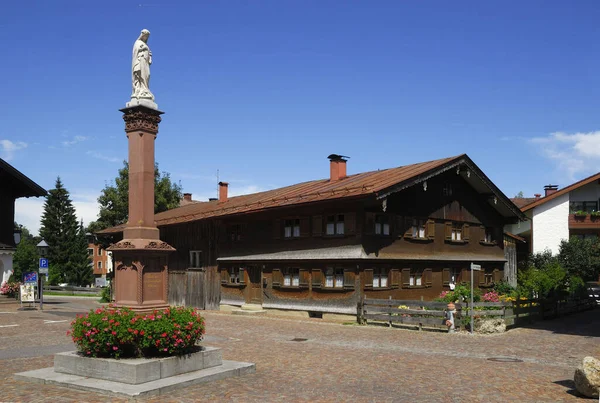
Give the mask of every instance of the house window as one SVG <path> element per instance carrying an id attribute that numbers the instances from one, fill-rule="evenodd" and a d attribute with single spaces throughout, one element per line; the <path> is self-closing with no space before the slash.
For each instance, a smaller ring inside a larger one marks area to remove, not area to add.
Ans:
<path id="1" fill-rule="evenodd" d="M 451 240 L 454 241 L 462 241 L 463 239 L 462 229 L 462 225 L 455 223 L 452 224 L 451 236 Z"/>
<path id="2" fill-rule="evenodd" d="M 389 235 L 390 233 L 390 229 L 389 216 L 385 215 L 377 215 L 375 218 L 375 234 L 380 235 Z"/>
<path id="3" fill-rule="evenodd" d="M 326 235 L 344 235 L 344 214 L 339 214 L 337 215 L 333 215 L 327 216 L 326 227 Z"/>
<path id="4" fill-rule="evenodd" d="M 97 267 L 98 269 L 102 269 L 102 262 L 100 261 L 98 262 L 97 263 Z"/>
<path id="5" fill-rule="evenodd" d="M 241 280 L 240 272 L 240 268 L 238 267 L 232 267 L 228 269 L 229 279 L 229 283 L 232 284 L 238 284 L 244 280 L 242 278 Z"/>
<path id="6" fill-rule="evenodd" d="M 416 218 L 412 220 L 412 238 L 425 239 L 426 237 L 426 233 L 425 229 L 426 221 L 423 219 L 416 219 Z"/>
<path id="7" fill-rule="evenodd" d="M 388 286 L 388 269 L 382 268 L 376 268 L 374 269 L 373 270 L 373 288 L 387 288 Z"/>
<path id="8" fill-rule="evenodd" d="M 203 251 L 190 251 L 189 254 L 189 268 L 199 268 L 203 267 L 202 252 Z"/>
<path id="9" fill-rule="evenodd" d="M 493 273 L 491 272 L 481 272 L 484 276 L 484 284 L 487 285 L 492 285 L 493 283 Z"/>
<path id="10" fill-rule="evenodd" d="M 288 219 L 284 221 L 284 237 L 287 238 L 293 238 L 300 237 L 300 219 Z"/>
<path id="11" fill-rule="evenodd" d="M 488 227 L 489 228 L 485 228 L 484 242 L 486 243 L 490 243 L 490 244 L 494 242 L 493 237 L 493 229 Z"/>
<path id="12" fill-rule="evenodd" d="M 325 288 L 343 288 L 344 272 L 343 268 L 339 268 L 327 267 L 325 273 Z"/>
<path id="13" fill-rule="evenodd" d="M 283 271 L 283 286 L 298 287 L 299 285 L 299 268 L 284 268 Z"/>
<path id="14" fill-rule="evenodd" d="M 583 240 L 591 240 L 595 241 L 598 239 L 598 235 L 594 233 L 589 233 L 585 234 L 575 234 L 570 236 L 573 237 Z"/>
<path id="15" fill-rule="evenodd" d="M 443 184 L 443 196 L 451 196 L 453 192 L 452 185 L 451 183 L 447 182 Z"/>
<path id="16" fill-rule="evenodd" d="M 596 201 L 571 201 L 570 204 L 570 213 L 573 213 L 581 211 L 588 213 L 590 213 L 594 211 L 598 211 L 598 202 Z"/>
<path id="17" fill-rule="evenodd" d="M 422 280 L 423 270 L 421 269 L 411 269 L 410 274 L 409 285 L 412 286 L 421 286 L 422 284 Z"/>
<path id="18" fill-rule="evenodd" d="M 234 224 L 229 227 L 229 239 L 234 242 L 236 241 L 240 241 L 242 238 L 242 226 L 239 224 Z"/>
<path id="19" fill-rule="evenodd" d="M 92 248 L 88 248 L 88 254 L 89 256 L 93 256 L 94 252 L 94 249 Z"/>
<path id="20" fill-rule="evenodd" d="M 102 248 L 99 247 L 98 250 L 98 256 L 102 256 Z"/>

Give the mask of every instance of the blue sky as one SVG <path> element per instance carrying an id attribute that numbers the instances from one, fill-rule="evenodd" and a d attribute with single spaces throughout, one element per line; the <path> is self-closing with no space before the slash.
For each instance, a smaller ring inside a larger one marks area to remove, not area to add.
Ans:
<path id="1" fill-rule="evenodd" d="M 192 1 L 140 0 L 134 1 L 24 0 L 4 2 L 0 20 L 0 95 L 0 156 L 49 190 L 59 175 L 72 195 L 79 214 L 86 222 L 96 217 L 96 198 L 104 185 L 115 177 L 128 151 L 120 111 L 130 97 L 131 48 L 142 27 L 151 30 L 149 44 L 153 54 L 151 88 L 164 115 L 156 145 L 160 169 L 166 171 L 199 201 L 216 195 L 216 170 L 234 194 L 264 190 L 328 176 L 328 154 L 350 155 L 349 174 L 467 153 L 507 195 L 541 193 L 544 184 L 566 185 L 600 170 L 599 24 L 600 4 L 596 1 L 358 1 L 326 0 Z M 43 201 L 23 198 L 17 202 L 17 220 L 37 231 Z"/>

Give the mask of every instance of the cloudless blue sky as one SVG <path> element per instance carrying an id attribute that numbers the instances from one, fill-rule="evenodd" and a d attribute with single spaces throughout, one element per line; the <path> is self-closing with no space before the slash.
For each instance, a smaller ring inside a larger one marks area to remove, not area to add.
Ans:
<path id="1" fill-rule="evenodd" d="M 332 0 L 186 1 L 142 0 L 132 1 L 26 0 L 3 2 L 0 17 L 0 156 L 44 187 L 51 189 L 58 174 L 73 195 L 80 215 L 93 220 L 95 199 L 106 183 L 114 178 L 128 153 L 121 112 L 131 93 L 131 48 L 142 27 L 151 30 L 149 45 L 153 53 L 151 88 L 164 114 L 156 144 L 156 159 L 196 200 L 215 196 L 217 169 L 221 180 L 230 181 L 230 193 L 264 190 L 328 176 L 328 153 L 349 155 L 349 174 L 467 153 L 509 197 L 522 190 L 528 196 L 542 191 L 543 185 L 551 183 L 564 186 L 600 170 L 600 62 L 598 54 L 600 5 L 598 1 L 352 1 Z M 17 219 L 31 227 L 41 201 L 24 200 L 17 203 Z"/>

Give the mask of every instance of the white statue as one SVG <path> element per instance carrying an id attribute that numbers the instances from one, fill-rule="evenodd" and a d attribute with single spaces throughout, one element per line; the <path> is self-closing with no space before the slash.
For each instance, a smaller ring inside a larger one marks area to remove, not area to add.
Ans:
<path id="1" fill-rule="evenodd" d="M 152 54 L 147 43 L 150 33 L 147 29 L 143 29 L 140 35 L 134 44 L 132 58 L 132 87 L 131 104 L 140 103 L 139 101 L 148 100 L 154 105 L 154 97 L 149 88 L 150 74 L 150 66 L 152 63 Z"/>

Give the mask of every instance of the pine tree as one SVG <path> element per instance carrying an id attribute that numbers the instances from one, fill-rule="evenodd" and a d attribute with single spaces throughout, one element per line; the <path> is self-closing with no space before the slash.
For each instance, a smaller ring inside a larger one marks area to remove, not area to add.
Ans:
<path id="1" fill-rule="evenodd" d="M 65 282 L 68 277 L 67 272 L 72 266 L 68 265 L 74 256 L 72 256 L 77 242 L 78 226 L 75 209 L 69 196 L 69 192 L 65 189 L 59 177 L 56 182 L 55 189 L 50 190 L 44 205 L 44 211 L 41 222 L 40 234 L 49 246 L 48 257 L 51 265 L 50 282 L 53 283 Z M 87 244 L 84 250 L 87 254 Z"/>
<path id="2" fill-rule="evenodd" d="M 86 286 L 91 284 L 94 280 L 92 263 L 87 251 L 88 245 L 85 229 L 81 221 L 79 227 L 75 241 L 71 246 L 69 256 L 70 254 L 70 259 L 67 264 L 67 268 L 65 272 L 66 277 L 66 281 L 70 284 L 81 286 Z"/>

